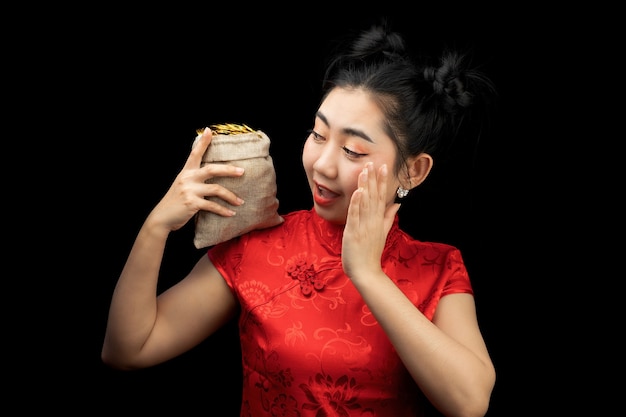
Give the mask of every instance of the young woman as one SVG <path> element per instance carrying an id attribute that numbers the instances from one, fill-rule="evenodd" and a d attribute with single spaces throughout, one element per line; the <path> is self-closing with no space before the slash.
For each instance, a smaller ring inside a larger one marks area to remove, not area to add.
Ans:
<path id="1" fill-rule="evenodd" d="M 403 38 L 382 25 L 361 33 L 349 48 L 330 62 L 324 78 L 324 93 L 301 156 L 314 201 L 313 208 L 285 214 L 281 225 L 251 232 L 213 246 L 181 281 L 157 296 L 157 283 L 167 237 L 187 223 L 201 209 L 225 216 L 235 215 L 234 211 L 205 197 L 218 197 L 236 209 L 247 198 L 206 180 L 216 177 L 240 177 L 246 174 L 232 165 L 208 164 L 200 168 L 202 156 L 211 144 L 212 132 L 206 128 L 168 192 L 149 214 L 139 232 L 113 293 L 102 354 L 103 361 L 114 368 L 133 369 L 157 365 L 193 348 L 234 317 L 238 318 L 244 371 L 241 416 L 422 416 L 428 401 L 445 416 L 483 416 L 487 412 L 496 374 L 478 325 L 472 287 L 459 250 L 446 244 L 417 241 L 400 229 L 397 213 L 403 197 L 426 179 L 440 150 L 446 150 L 472 107 L 477 108 L 494 90 L 488 79 L 467 67 L 462 55 L 447 51 L 436 66 L 417 65 L 406 52 Z"/>

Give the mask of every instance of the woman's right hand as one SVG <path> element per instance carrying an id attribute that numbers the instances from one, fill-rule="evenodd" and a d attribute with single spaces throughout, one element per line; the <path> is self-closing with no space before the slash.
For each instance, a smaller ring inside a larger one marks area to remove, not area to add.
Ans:
<path id="1" fill-rule="evenodd" d="M 229 217 L 235 215 L 234 211 L 205 197 L 218 197 L 234 206 L 243 205 L 243 200 L 229 190 L 218 184 L 206 183 L 210 178 L 225 176 L 235 177 L 244 175 L 244 168 L 223 164 L 207 164 L 201 167 L 202 158 L 212 140 L 212 133 L 210 128 L 205 128 L 201 136 L 194 145 L 184 166 L 177 176 L 165 195 L 152 211 L 149 217 L 152 223 L 160 224 L 170 231 L 178 230 L 182 227 L 200 210 L 209 211 L 219 215 Z"/>

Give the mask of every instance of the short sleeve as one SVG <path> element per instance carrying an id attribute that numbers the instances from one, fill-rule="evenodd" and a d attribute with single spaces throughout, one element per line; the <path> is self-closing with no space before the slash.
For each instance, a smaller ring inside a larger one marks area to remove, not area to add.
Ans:
<path id="1" fill-rule="evenodd" d="M 212 247 L 207 251 L 207 255 L 213 264 L 223 277 L 231 289 L 234 289 L 234 281 L 236 276 L 236 272 L 243 256 L 247 240 L 246 234 L 218 244 Z"/>
<path id="2" fill-rule="evenodd" d="M 453 249 L 448 253 L 448 257 L 446 261 L 446 278 L 444 287 L 441 296 L 457 293 L 465 293 L 474 294 L 467 269 L 460 252 L 458 249 Z"/>

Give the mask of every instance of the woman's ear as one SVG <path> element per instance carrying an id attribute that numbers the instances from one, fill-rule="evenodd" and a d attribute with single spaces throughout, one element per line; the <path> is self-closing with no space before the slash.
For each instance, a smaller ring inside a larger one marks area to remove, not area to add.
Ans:
<path id="1" fill-rule="evenodd" d="M 411 158 L 407 161 L 407 165 L 409 176 L 410 185 L 409 185 L 408 189 L 414 188 L 422 183 L 426 179 L 430 172 L 433 166 L 434 162 L 432 156 L 426 153 L 421 153 L 415 157 Z"/>

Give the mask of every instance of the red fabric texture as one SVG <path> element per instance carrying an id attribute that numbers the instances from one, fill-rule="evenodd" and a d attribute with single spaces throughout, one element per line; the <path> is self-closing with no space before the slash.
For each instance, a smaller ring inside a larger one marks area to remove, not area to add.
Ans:
<path id="1" fill-rule="evenodd" d="M 343 226 L 336 226 L 319 217 L 314 210 L 303 210 L 284 215 L 285 222 L 269 229 L 257 230 L 209 248 L 208 255 L 233 291 L 241 306 L 239 321 L 243 369 L 242 416 L 291 416 L 295 417 L 352 416 L 390 417 L 422 415 L 422 395 L 382 330 L 348 277 L 343 273 L 340 254 Z M 386 243 L 382 258 L 383 270 L 413 303 L 431 320 L 441 296 L 454 293 L 474 293 L 459 250 L 446 244 L 417 241 L 401 230 L 396 217 Z"/>

